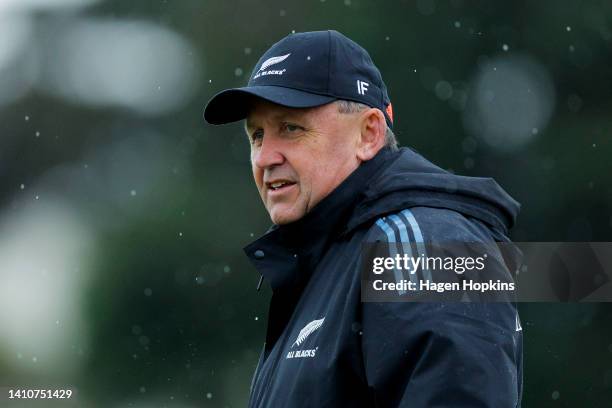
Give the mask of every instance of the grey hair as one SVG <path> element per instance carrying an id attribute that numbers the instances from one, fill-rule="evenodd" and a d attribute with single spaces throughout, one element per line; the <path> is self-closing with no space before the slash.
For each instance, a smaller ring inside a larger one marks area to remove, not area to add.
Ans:
<path id="1" fill-rule="evenodd" d="M 346 100 L 336 100 L 335 102 L 338 108 L 338 112 L 345 114 L 356 113 L 368 108 L 370 107 L 362 103 Z M 396 151 L 399 149 L 397 140 L 396 136 L 390 127 L 387 124 L 385 135 L 385 145 L 390 147 L 392 151 Z"/>

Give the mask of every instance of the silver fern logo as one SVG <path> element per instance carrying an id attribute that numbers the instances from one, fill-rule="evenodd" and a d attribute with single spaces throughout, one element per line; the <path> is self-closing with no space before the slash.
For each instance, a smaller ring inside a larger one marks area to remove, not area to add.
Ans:
<path id="1" fill-rule="evenodd" d="M 292 53 L 290 53 L 280 56 L 272 57 L 263 62 L 259 70 L 259 71 L 263 71 L 264 70 L 270 66 L 281 62 L 288 58 L 291 54 Z"/>
<path id="2" fill-rule="evenodd" d="M 302 345 L 310 335 L 320 328 L 323 324 L 325 317 L 317 320 L 314 320 L 309 323 L 303 328 L 300 331 L 295 341 L 292 345 L 291 348 Z M 291 350 L 287 352 L 286 359 L 305 358 L 314 358 L 316 355 L 319 347 L 313 347 L 315 348 L 307 349 Z"/>
<path id="3" fill-rule="evenodd" d="M 265 70 L 273 65 L 277 64 L 287 59 L 292 53 L 289 53 L 284 55 L 269 58 L 262 63 L 260 68 L 254 76 L 253 79 L 257 79 L 261 76 L 272 75 L 282 75 L 287 69 L 275 70 Z"/>
<path id="4" fill-rule="evenodd" d="M 325 319 L 325 317 L 321 318 L 323 319 L 314 320 L 307 324 L 300 332 L 295 342 L 293 343 L 292 348 L 300 345 L 314 332 L 322 326 Z"/>

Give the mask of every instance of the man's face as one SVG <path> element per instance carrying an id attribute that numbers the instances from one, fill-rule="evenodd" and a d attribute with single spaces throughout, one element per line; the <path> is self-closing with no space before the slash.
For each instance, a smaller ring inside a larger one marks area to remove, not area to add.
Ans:
<path id="1" fill-rule="evenodd" d="M 354 114 L 340 114 L 335 103 L 312 108 L 300 109 L 284 107 L 257 98 L 253 103 L 246 120 L 246 130 L 251 143 L 251 160 L 254 179 L 264 204 L 274 224 L 286 224 L 300 219 L 333 190 L 351 173 L 359 166 L 360 161 L 356 155 L 360 131 L 359 123 Z"/>

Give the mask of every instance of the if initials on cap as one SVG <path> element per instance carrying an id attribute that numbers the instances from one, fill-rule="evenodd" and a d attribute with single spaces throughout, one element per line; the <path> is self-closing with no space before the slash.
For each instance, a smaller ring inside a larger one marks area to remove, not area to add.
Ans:
<path id="1" fill-rule="evenodd" d="M 369 85 L 370 84 L 364 81 L 358 80 L 357 81 L 357 88 L 358 94 L 363 95 L 364 95 L 367 90 L 367 88 Z"/>

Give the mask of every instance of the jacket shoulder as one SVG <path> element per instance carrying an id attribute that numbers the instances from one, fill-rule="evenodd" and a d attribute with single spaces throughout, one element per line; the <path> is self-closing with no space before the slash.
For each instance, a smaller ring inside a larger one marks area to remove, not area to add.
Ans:
<path id="1" fill-rule="evenodd" d="M 416 242 L 489 242 L 494 241 L 494 235 L 487 225 L 475 218 L 466 216 L 459 212 L 449 209 L 424 206 L 418 206 L 401 210 L 380 217 L 371 225 L 366 235 L 366 242 Z"/>

